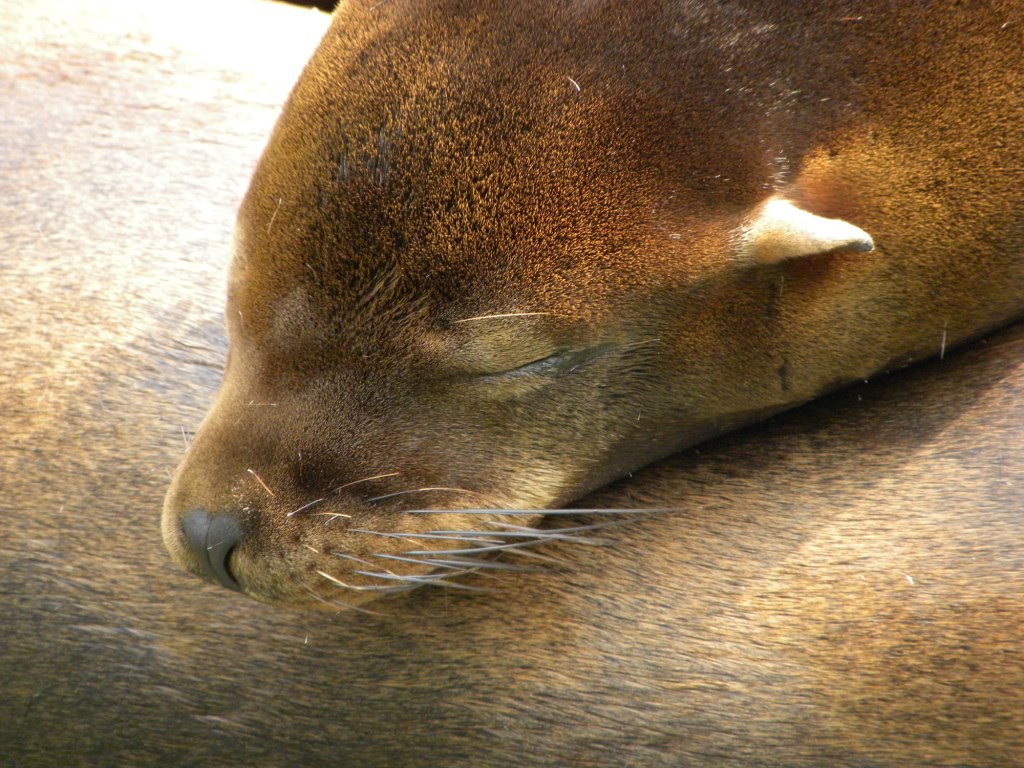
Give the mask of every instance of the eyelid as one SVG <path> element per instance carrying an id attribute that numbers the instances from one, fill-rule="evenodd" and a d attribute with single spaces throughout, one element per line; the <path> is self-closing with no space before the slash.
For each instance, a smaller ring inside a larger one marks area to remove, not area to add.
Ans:
<path id="1" fill-rule="evenodd" d="M 471 334 L 449 336 L 450 344 L 446 355 L 454 367 L 471 376 L 499 375 L 528 366 L 557 355 L 564 349 L 548 334 L 537 328 L 524 327 L 521 322 L 509 327 L 489 327 L 476 330 Z"/>
<path id="2" fill-rule="evenodd" d="M 491 379 L 506 378 L 544 374 L 567 374 L 603 355 L 612 348 L 613 344 L 604 344 L 582 349 L 562 348 L 547 356 L 508 370 L 484 375 L 483 378 Z"/>
<path id="3" fill-rule="evenodd" d="M 501 376 L 543 372 L 559 366 L 570 351 L 571 350 L 557 350 L 551 354 L 545 357 L 537 359 L 506 371 L 498 372 L 492 375 Z"/>

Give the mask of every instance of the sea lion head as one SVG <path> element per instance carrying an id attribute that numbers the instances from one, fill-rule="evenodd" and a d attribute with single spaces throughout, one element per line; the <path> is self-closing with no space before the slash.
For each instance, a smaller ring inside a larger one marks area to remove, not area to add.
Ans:
<path id="1" fill-rule="evenodd" d="M 289 99 L 240 208 L 227 304 L 230 347 L 222 388 L 175 477 L 164 511 L 163 532 L 172 557 L 184 567 L 269 602 L 288 605 L 353 604 L 391 588 L 411 586 L 440 564 L 460 571 L 453 549 L 492 548 L 495 540 L 456 532 L 489 530 L 500 536 L 529 521 L 500 511 L 556 507 L 679 447 L 802 397 L 781 389 L 775 363 L 758 358 L 774 330 L 733 320 L 763 310 L 772 264 L 811 253 L 871 249 L 870 237 L 850 224 L 797 208 L 779 195 L 779 132 L 795 147 L 807 143 L 798 130 L 763 126 L 772 87 L 732 89 L 739 82 L 766 83 L 756 55 L 735 56 L 735 19 L 711 27 L 700 13 L 662 7 L 660 19 L 607 4 L 428 3 L 350 4 L 343 7 Z"/>

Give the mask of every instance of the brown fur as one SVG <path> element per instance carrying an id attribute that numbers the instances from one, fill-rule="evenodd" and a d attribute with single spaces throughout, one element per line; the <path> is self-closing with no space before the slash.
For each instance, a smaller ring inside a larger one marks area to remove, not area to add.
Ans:
<path id="1" fill-rule="evenodd" d="M 285 63 L 262 55 L 239 65 L 194 25 L 178 37 L 124 0 L 97 1 L 56 19 L 43 7 L 16 5 L 0 9 L 0 24 L 24 43 L 3 49 L 15 77 L 2 137 L 0 199 L 15 201 L 15 218 L 1 223 L 0 382 L 0 738 L 4 766 L 171 765 L 530 766 L 1010 766 L 1024 754 L 1024 592 L 1022 588 L 1024 468 L 1024 329 L 1019 327 L 956 355 L 852 390 L 674 458 L 581 503 L 598 505 L 677 506 L 678 511 L 609 532 L 610 546 L 547 548 L 568 567 L 491 582 L 498 594 L 427 591 L 375 604 L 382 615 L 327 616 L 277 611 L 187 578 L 167 560 L 152 520 L 188 428 L 213 396 L 223 354 L 219 277 L 229 235 L 222 213 L 233 206 L 280 91 L 268 84 Z M 225 2 L 262 52 L 301 37 L 307 16 L 290 8 Z M 173 169 L 174 184 L 153 184 L 158 169 Z M 210 4 L 173 7 L 193 19 Z"/>
<path id="2" fill-rule="evenodd" d="M 230 555 L 229 570 L 249 595 L 287 605 L 344 605 L 363 601 L 384 578 L 427 571 L 430 565 L 379 559 L 452 544 L 378 535 L 501 526 L 507 518 L 459 514 L 461 508 L 545 508 L 559 505 L 674 450 L 809 399 L 841 384 L 936 353 L 1018 315 L 1024 307 L 1024 259 L 1021 254 L 1021 17 L 1018 3 L 973 4 L 954 9 L 944 3 L 484 2 L 367 2 L 345 4 L 286 105 L 241 208 L 228 303 L 232 348 L 223 387 L 168 495 L 163 534 L 176 562 L 198 571 L 196 556 L 185 544 L 180 518 L 198 510 L 235 519 L 246 536 Z M 762 203 L 775 195 L 821 217 L 845 219 L 874 236 L 875 252 L 821 254 L 773 264 L 750 263 L 743 240 Z M 517 368 L 562 351 L 552 366 Z M 408 514 L 422 508 L 455 510 L 446 516 Z"/>

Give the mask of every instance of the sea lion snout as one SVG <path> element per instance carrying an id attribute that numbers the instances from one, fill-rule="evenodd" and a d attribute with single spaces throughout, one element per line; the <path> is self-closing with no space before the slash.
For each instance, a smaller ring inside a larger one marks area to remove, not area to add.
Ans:
<path id="1" fill-rule="evenodd" d="M 163 511 L 163 537 L 173 560 L 182 568 L 206 580 L 274 605 L 338 610 L 380 596 L 446 580 L 487 564 L 474 562 L 523 541 L 521 536 L 509 538 L 511 531 L 540 517 L 521 513 L 513 518 L 475 508 L 496 506 L 493 498 L 435 469 L 427 474 L 378 450 L 379 465 L 392 471 L 366 468 L 340 438 L 333 449 L 303 434 L 296 418 L 269 419 L 261 436 L 246 400 L 238 417 L 230 397 L 222 397 L 197 435 L 168 492 Z M 395 438 L 405 456 L 417 458 L 411 444 Z M 317 456 L 331 457 L 324 468 L 317 463 Z"/>

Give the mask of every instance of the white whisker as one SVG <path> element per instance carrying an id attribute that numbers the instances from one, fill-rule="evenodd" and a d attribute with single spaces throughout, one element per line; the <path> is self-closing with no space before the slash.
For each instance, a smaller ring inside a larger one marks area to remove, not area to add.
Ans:
<path id="1" fill-rule="evenodd" d="M 316 573 L 335 585 L 353 591 L 364 591 L 371 592 L 388 593 L 404 591 L 415 588 L 416 585 L 412 585 L 403 587 L 385 586 L 365 586 L 349 584 L 323 571 L 317 570 Z"/>
<path id="2" fill-rule="evenodd" d="M 334 556 L 348 560 L 360 563 L 369 566 L 373 565 L 369 561 L 354 555 L 334 551 L 330 553 Z"/>
<path id="3" fill-rule="evenodd" d="M 329 518 L 327 522 L 329 523 L 336 519 L 341 518 L 351 519 L 352 515 L 342 513 L 334 512 L 318 512 L 313 515 L 328 517 Z"/>
<path id="4" fill-rule="evenodd" d="M 331 489 L 330 493 L 335 493 L 346 488 L 362 483 L 384 478 L 393 477 L 401 474 L 397 472 L 392 472 L 390 473 L 380 474 L 364 478 L 344 484 L 336 488 Z"/>
<path id="5" fill-rule="evenodd" d="M 605 515 L 643 515 L 670 512 L 669 508 L 569 508 L 559 509 L 513 509 L 491 508 L 474 508 L 470 509 L 429 509 L 407 510 L 404 514 L 420 514 L 424 515 L 439 514 L 497 515 L 504 516 L 531 516 L 535 515 L 550 516 L 565 516 L 598 514 Z"/>
<path id="6" fill-rule="evenodd" d="M 250 468 L 245 471 L 253 476 L 257 481 L 266 491 L 270 496 L 276 498 L 276 495 L 262 479 L 257 475 L 255 471 Z"/>
<path id="7" fill-rule="evenodd" d="M 338 599 L 328 599 L 316 594 L 316 592 L 306 586 L 306 591 L 316 600 L 326 605 L 335 606 L 339 607 L 344 611 L 353 611 L 377 617 L 385 616 L 385 614 L 350 604 Z"/>
<path id="8" fill-rule="evenodd" d="M 324 498 L 320 498 L 306 504 L 295 510 L 291 512 L 287 513 L 287 517 L 291 517 L 298 513 L 315 505 L 325 500 Z"/>
<path id="9" fill-rule="evenodd" d="M 505 313 L 476 316 L 453 321 L 453 323 L 463 323 L 483 320 L 515 318 L 541 316 L 574 317 L 575 316 L 549 312 L 521 312 L 517 313 Z"/>
<path id="10" fill-rule="evenodd" d="M 429 492 L 453 492 L 478 495 L 476 492 L 465 489 L 450 487 L 425 487 L 423 488 L 406 490 L 390 493 L 367 499 L 366 503 L 374 502 L 402 495 Z"/>
<path id="11" fill-rule="evenodd" d="M 410 589 L 423 586 L 442 586 L 454 589 L 469 591 L 482 592 L 488 590 L 476 586 L 447 581 L 447 578 L 455 574 L 444 574 L 444 576 L 429 574 L 421 576 L 405 575 L 398 575 L 389 573 L 356 571 L 354 573 L 368 577 L 400 581 L 410 586 L 401 589 Z"/>

